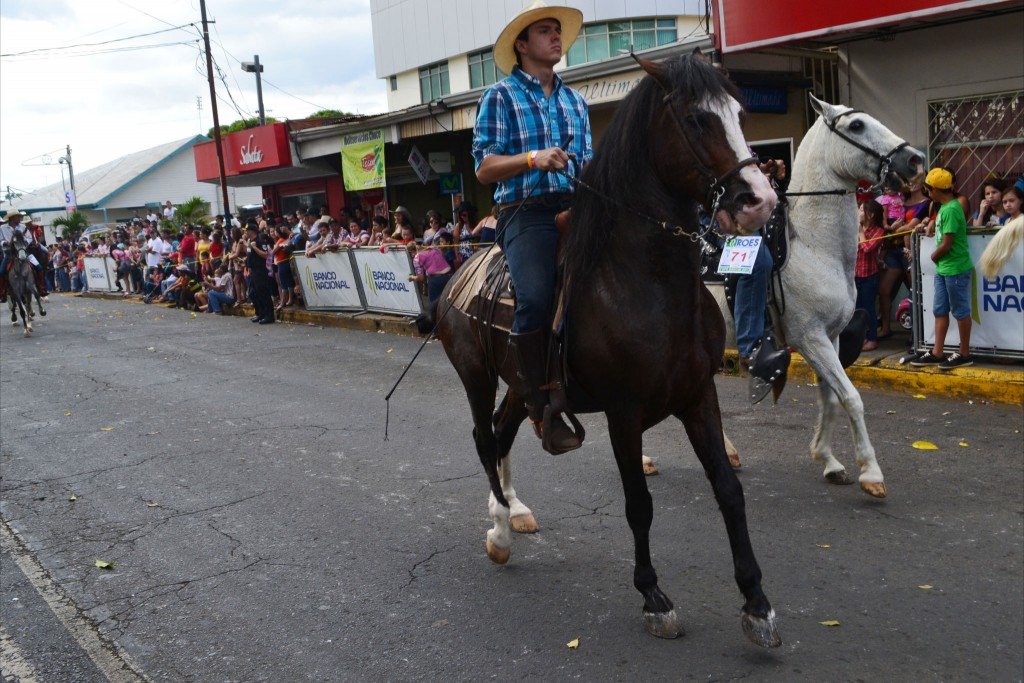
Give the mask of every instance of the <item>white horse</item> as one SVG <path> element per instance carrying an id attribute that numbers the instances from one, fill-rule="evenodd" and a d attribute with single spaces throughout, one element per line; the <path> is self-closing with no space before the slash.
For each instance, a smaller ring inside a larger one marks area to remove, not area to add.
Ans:
<path id="1" fill-rule="evenodd" d="M 874 497 L 884 498 L 888 492 L 865 424 L 862 398 L 843 370 L 838 353 L 838 336 L 854 315 L 856 295 L 854 276 L 858 239 L 858 210 L 854 191 L 862 178 L 878 185 L 890 172 L 909 179 L 920 172 L 924 156 L 871 116 L 844 106 L 832 106 L 811 96 L 811 105 L 820 116 L 803 139 L 794 160 L 789 188 L 789 221 L 791 225 L 788 260 L 780 275 L 785 310 L 775 324 L 785 343 L 798 351 L 816 372 L 819 392 L 819 415 L 810 448 L 813 459 L 823 462 L 826 481 L 837 484 L 853 483 L 831 450 L 831 436 L 840 405 L 849 417 L 861 489 Z M 729 320 L 729 311 L 723 307 L 723 315 Z M 832 191 L 828 194 L 799 194 Z"/>

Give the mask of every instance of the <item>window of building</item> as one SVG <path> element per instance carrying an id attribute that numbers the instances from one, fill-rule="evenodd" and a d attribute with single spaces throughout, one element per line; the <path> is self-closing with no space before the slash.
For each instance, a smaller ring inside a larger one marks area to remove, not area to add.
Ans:
<path id="1" fill-rule="evenodd" d="M 421 102 L 426 103 L 440 99 L 450 94 L 450 89 L 448 63 L 444 62 L 420 69 L 419 73 L 421 96 Z"/>
<path id="2" fill-rule="evenodd" d="M 676 42 L 677 38 L 676 20 L 672 18 L 654 18 L 650 19 L 639 19 L 588 25 L 584 27 L 579 37 L 567 54 L 568 66 L 603 60 L 616 56 L 622 51 L 628 51 L 631 45 L 634 51 L 640 51 Z"/>
<path id="3" fill-rule="evenodd" d="M 398 88 L 398 83 L 396 75 L 391 75 L 389 78 L 390 91 L 396 91 Z"/>
<path id="4" fill-rule="evenodd" d="M 490 85 L 502 79 L 507 75 L 495 66 L 493 59 L 493 50 L 489 49 L 484 51 L 468 54 L 470 81 L 471 88 L 477 88 Z"/>
<path id="5" fill-rule="evenodd" d="M 1005 92 L 967 96 L 928 102 L 929 128 L 929 167 L 943 166 L 954 169 L 957 177 L 957 188 L 974 201 L 986 180 L 993 177 L 1016 179 L 1024 170 L 1024 132 L 1024 89 Z"/>

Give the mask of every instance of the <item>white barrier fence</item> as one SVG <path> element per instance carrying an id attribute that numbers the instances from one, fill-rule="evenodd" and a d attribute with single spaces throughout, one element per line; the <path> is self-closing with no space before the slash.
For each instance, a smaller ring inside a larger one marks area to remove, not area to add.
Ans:
<path id="1" fill-rule="evenodd" d="M 382 252 L 378 247 L 345 250 L 340 252 L 320 254 L 312 258 L 294 256 L 294 265 L 307 307 L 312 310 L 370 311 L 415 316 L 423 311 L 422 300 L 416 287 L 407 277 L 413 272 L 411 255 L 402 247 L 392 247 Z"/>
<path id="2" fill-rule="evenodd" d="M 108 256 L 86 256 L 84 260 L 84 272 L 88 290 L 93 291 L 114 291 L 116 287 L 116 264 L 114 259 Z"/>
<path id="3" fill-rule="evenodd" d="M 1020 244 L 994 279 L 985 279 L 976 269 L 972 269 L 971 293 L 972 323 L 970 348 L 972 353 L 1017 358 L 1024 356 L 1024 317 L 1021 312 L 1024 307 L 1024 244 Z M 936 267 L 929 257 L 935 246 L 934 238 L 923 237 L 915 253 L 915 264 L 921 289 L 915 298 L 915 338 L 930 346 L 935 342 L 934 295 L 934 279 Z M 995 233 L 991 232 L 968 232 L 968 244 L 972 263 L 977 264 L 983 252 Z M 956 323 L 951 319 L 945 342 L 946 349 L 954 349 L 960 342 Z"/>

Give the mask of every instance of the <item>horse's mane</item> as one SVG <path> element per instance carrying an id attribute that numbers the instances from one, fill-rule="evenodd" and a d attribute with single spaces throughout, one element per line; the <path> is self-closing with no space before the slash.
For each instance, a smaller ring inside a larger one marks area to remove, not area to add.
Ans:
<path id="1" fill-rule="evenodd" d="M 1000 228 L 983 252 L 977 267 L 984 277 L 991 279 L 996 277 L 999 272 L 1024 238 L 1024 218 L 1019 216 Z"/>
<path id="2" fill-rule="evenodd" d="M 667 106 L 663 101 L 668 91 L 673 93 L 678 111 L 705 98 L 739 97 L 736 87 L 701 56 L 686 55 L 667 61 L 662 65 L 667 83 L 663 86 L 651 76 L 646 76 L 623 101 L 606 130 L 592 160 L 583 171 L 582 178 L 587 185 L 614 199 L 608 199 L 582 186 L 578 186 L 572 212 L 572 228 L 564 250 L 563 263 L 570 276 L 578 282 L 590 273 L 604 255 L 609 237 L 619 226 L 619 221 L 644 222 L 641 218 L 624 210 L 623 205 L 649 216 L 691 225 L 696 221 L 696 203 L 667 187 L 655 176 L 650 139 L 652 135 L 680 135 L 674 125 L 669 131 L 651 131 L 651 125 L 657 111 Z"/>

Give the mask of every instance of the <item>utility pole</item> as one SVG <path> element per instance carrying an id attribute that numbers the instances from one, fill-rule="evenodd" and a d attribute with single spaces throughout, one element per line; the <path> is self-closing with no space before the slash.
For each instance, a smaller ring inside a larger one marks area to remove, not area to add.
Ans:
<path id="1" fill-rule="evenodd" d="M 242 71 L 256 74 L 256 79 L 259 115 L 259 124 L 262 126 L 266 124 L 266 119 L 262 95 L 261 74 L 264 69 L 260 63 L 258 55 L 254 55 L 254 62 L 241 62 Z"/>
<path id="2" fill-rule="evenodd" d="M 222 193 L 223 209 L 226 227 L 231 225 L 226 180 L 226 175 L 221 132 L 218 113 L 214 79 L 205 0 L 200 0 L 204 45 L 206 56 L 208 78 L 214 127 L 215 146 L 218 160 L 220 185 Z"/>
<path id="3" fill-rule="evenodd" d="M 69 211 L 77 210 L 77 196 L 73 172 L 73 167 L 72 162 L 70 145 L 66 145 L 66 155 L 59 159 L 59 163 L 62 164 L 66 163 L 68 165 L 69 173 L 69 179 L 71 190 L 71 204 L 65 208 Z M 63 172 L 62 174 L 62 185 L 63 183 Z"/>

